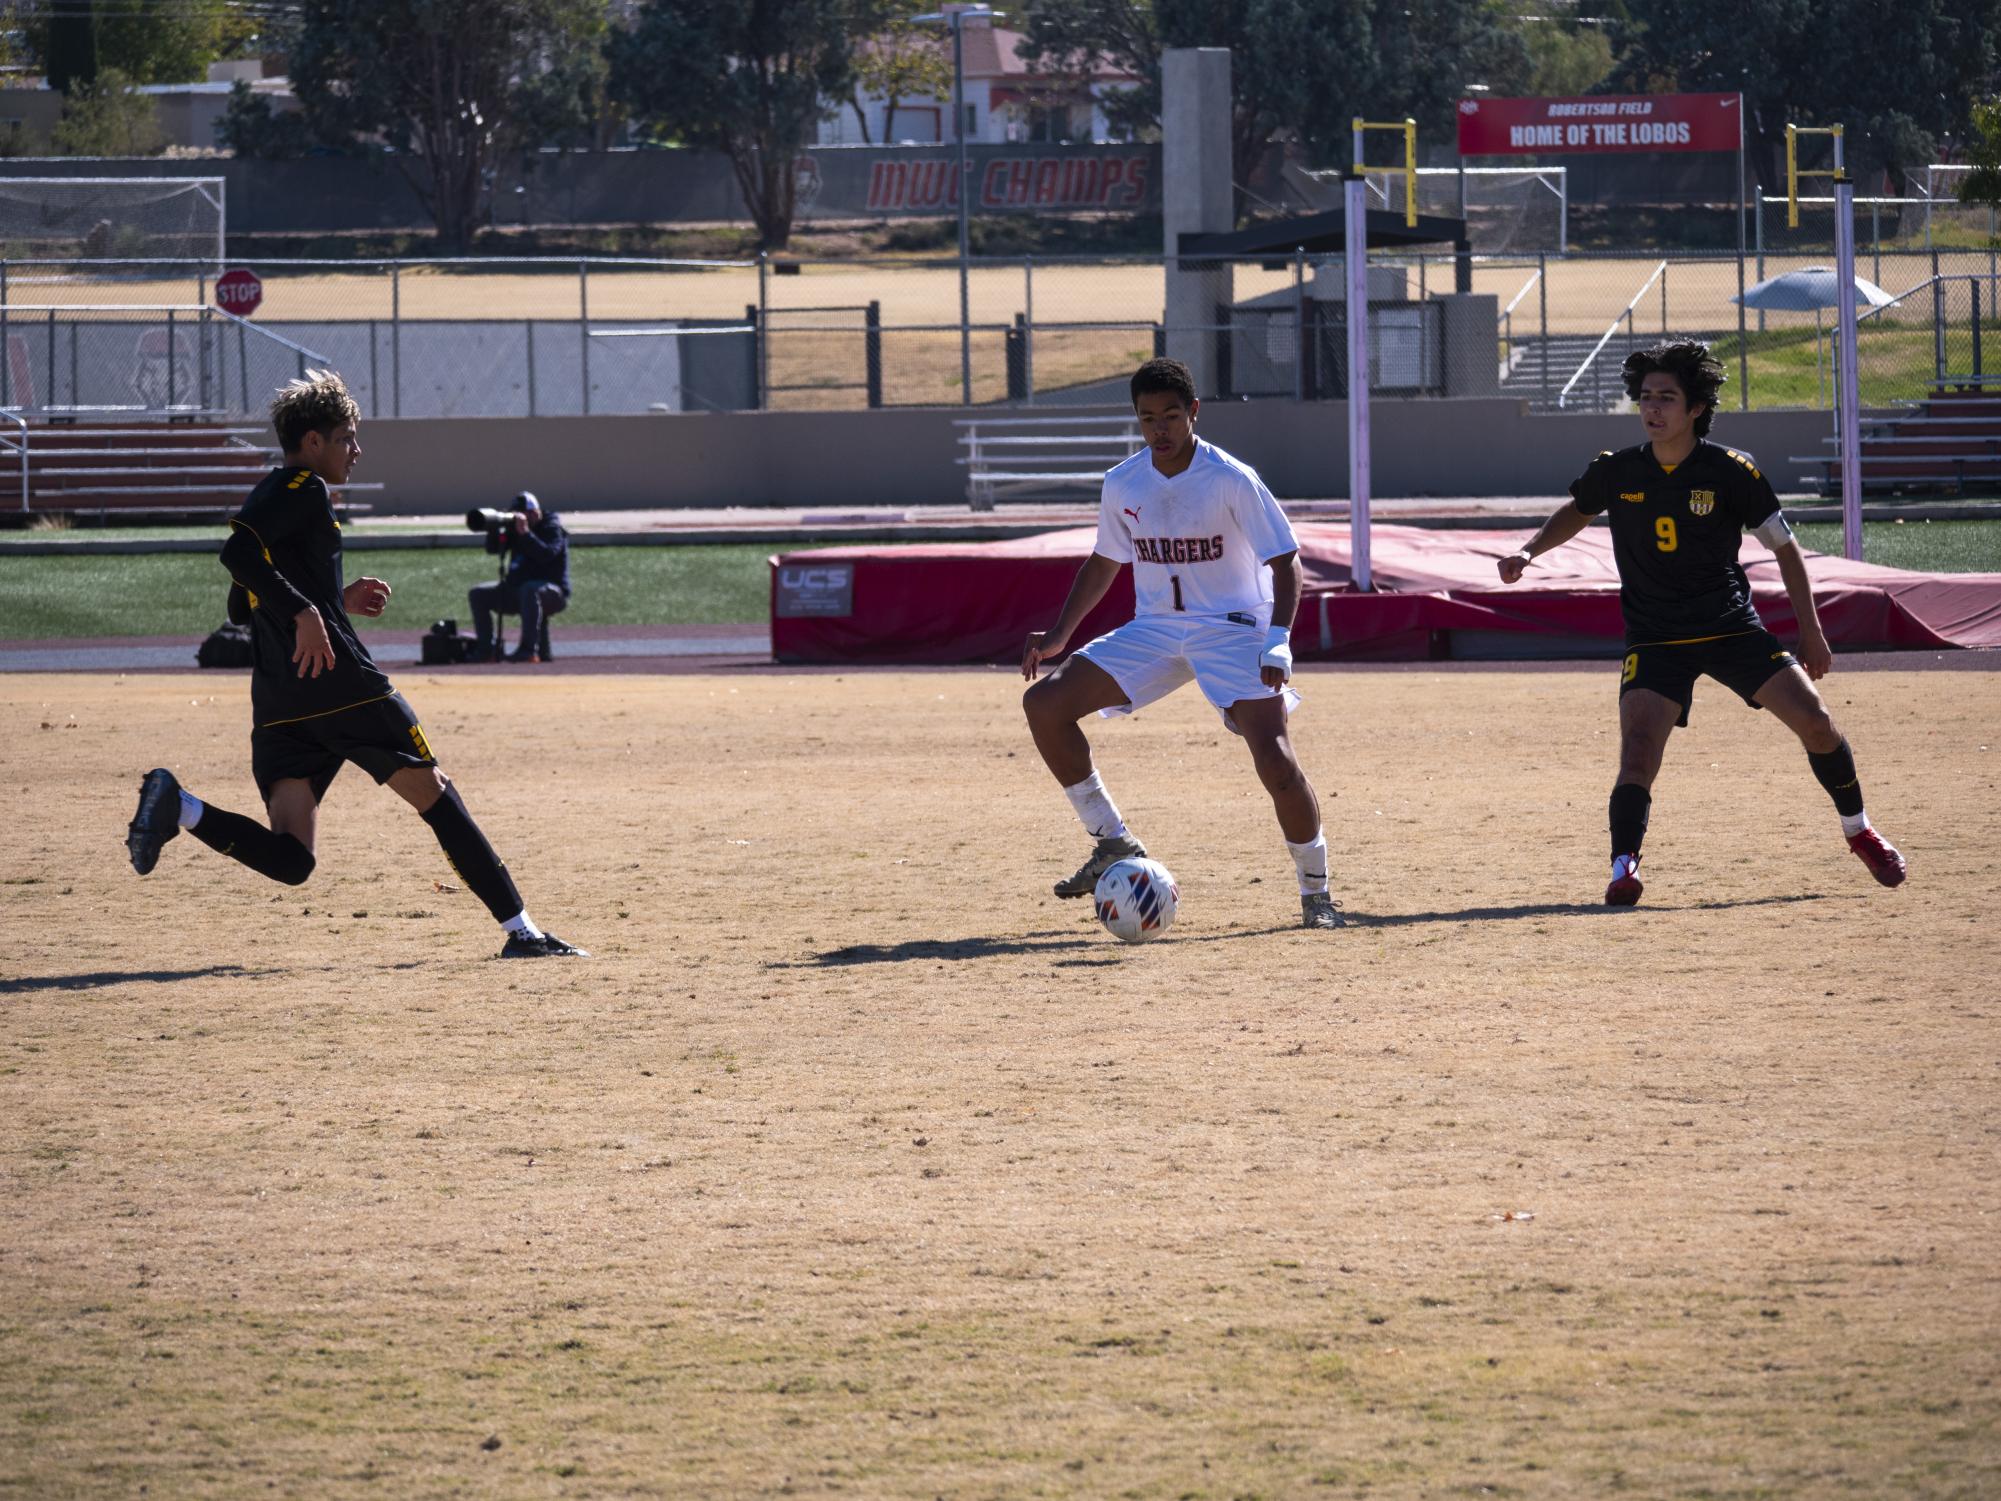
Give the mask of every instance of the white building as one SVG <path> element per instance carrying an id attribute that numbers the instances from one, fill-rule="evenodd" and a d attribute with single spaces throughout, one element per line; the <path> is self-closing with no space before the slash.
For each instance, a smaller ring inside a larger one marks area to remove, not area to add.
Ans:
<path id="1" fill-rule="evenodd" d="M 1100 141 L 1114 138 L 1102 101 L 1137 84 L 1139 79 L 1101 55 L 1086 78 L 1034 74 L 1023 56 L 1024 34 L 976 17 L 963 23 L 963 86 L 966 141 L 977 143 Z M 896 101 L 892 118 L 886 98 L 863 92 L 860 100 L 867 123 L 866 138 L 851 103 L 841 100 L 820 123 L 815 143 L 820 146 L 873 144 L 928 144 L 954 141 L 949 84 L 944 100 L 927 96 Z M 950 68 L 951 36 L 941 25 L 930 44 L 940 49 Z M 890 45 L 886 40 L 863 43 L 868 48 Z"/>

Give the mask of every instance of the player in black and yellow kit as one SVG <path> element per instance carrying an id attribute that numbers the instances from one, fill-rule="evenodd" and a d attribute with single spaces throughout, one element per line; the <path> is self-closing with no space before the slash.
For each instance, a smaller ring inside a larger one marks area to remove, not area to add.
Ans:
<path id="1" fill-rule="evenodd" d="M 209 805 L 185 791 L 164 767 L 147 773 L 127 841 L 134 869 L 143 876 L 155 868 L 162 846 L 181 830 L 272 879 L 297 886 L 313 873 L 318 806 L 343 763 L 351 761 L 409 802 L 432 829 L 452 866 L 507 931 L 502 958 L 580 956 L 582 952 L 535 927 L 510 876 L 441 769 L 411 708 L 372 660 L 348 615 L 379 616 L 391 592 L 387 583 L 367 576 L 344 586 L 340 531 L 327 486 L 343 484 L 359 457 L 358 408 L 336 374 L 315 371 L 281 389 L 271 407 L 285 462 L 256 487 L 234 519 L 220 558 L 231 577 L 230 616 L 253 624 L 252 773 L 266 805 L 270 825 Z"/>
<path id="2" fill-rule="evenodd" d="M 1851 749 L 1813 686 L 1833 665 L 1801 554 L 1772 489 L 1749 455 L 1705 441 L 1725 372 L 1704 343 L 1683 340 L 1633 354 L 1623 365 L 1626 390 L 1639 408 L 1649 441 L 1619 452 L 1603 452 L 1571 486 L 1572 501 L 1552 515 L 1526 546 L 1498 563 L 1503 581 L 1516 583 L 1533 558 L 1577 536 L 1599 512 L 1609 513 L 1626 633 L 1620 696 L 1620 766 L 1609 809 L 1613 863 L 1606 903 L 1633 906 L 1642 894 L 1637 871 L 1655 778 L 1672 728 L 1687 725 L 1695 679 L 1707 673 L 1755 708 L 1767 709 L 1800 737 L 1815 775 L 1834 801 L 1849 846 L 1881 884 L 1895 887 L 1905 879 L 1905 859 L 1869 822 Z M 1763 626 L 1737 556 L 1743 530 L 1753 531 L 1774 554 L 1800 629 L 1798 658 Z"/>

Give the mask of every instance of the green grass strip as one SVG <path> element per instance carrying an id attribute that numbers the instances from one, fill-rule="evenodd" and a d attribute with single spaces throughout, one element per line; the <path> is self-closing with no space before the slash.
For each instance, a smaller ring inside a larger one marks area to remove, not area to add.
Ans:
<path id="1" fill-rule="evenodd" d="M 0 557 L 0 639 L 204 634 L 222 621 L 227 579 L 216 559 L 203 553 L 128 556 Z M 577 626 L 762 623 L 769 616 L 767 558 L 780 549 L 763 543 L 686 546 L 577 547 L 571 553 L 576 596 L 563 621 Z M 369 574 L 386 579 L 395 591 L 381 624 L 388 629 L 420 632 L 438 617 L 450 616 L 471 628 L 465 590 L 494 576 L 486 555 L 475 550 L 387 549 L 348 554 L 348 578 Z M 2001 521 L 1868 522 L 1864 540 L 1866 561 L 1929 572 L 2001 572 Z M 1805 547 L 1839 555 L 1840 526 L 1813 522 L 1797 528 Z M 1754 560 L 1763 550 L 1749 542 L 1743 556 Z"/>
<path id="2" fill-rule="evenodd" d="M 76 557 L 0 557 L 0 638 L 27 638 L 204 634 L 223 621 L 228 578 L 213 556 L 183 553 Z M 574 601 L 561 620 L 571 625 L 662 625 L 760 622 L 768 618 L 768 557 L 781 549 L 759 543 L 704 546 L 573 548 Z M 379 623 L 384 628 L 420 632 L 434 620 L 449 615 L 470 629 L 467 588 L 496 577 L 491 558 L 478 550 L 388 549 L 349 553 L 344 560 L 349 581 L 367 574 L 389 581 L 394 593 Z"/>

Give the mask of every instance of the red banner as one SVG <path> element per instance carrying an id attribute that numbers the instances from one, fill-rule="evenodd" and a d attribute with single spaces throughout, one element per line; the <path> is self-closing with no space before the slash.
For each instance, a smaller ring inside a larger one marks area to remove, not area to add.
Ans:
<path id="1" fill-rule="evenodd" d="M 1668 151 L 1735 151 L 1740 148 L 1741 95 L 1731 93 L 1565 98 L 1466 98 L 1458 103 L 1459 149 L 1461 156 L 1543 153 L 1634 153 Z"/>

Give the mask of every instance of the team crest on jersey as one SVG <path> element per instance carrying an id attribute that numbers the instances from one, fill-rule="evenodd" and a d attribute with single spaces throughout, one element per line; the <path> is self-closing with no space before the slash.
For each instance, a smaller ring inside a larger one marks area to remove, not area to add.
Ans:
<path id="1" fill-rule="evenodd" d="M 1716 501 L 1715 491 L 1706 489 L 1692 489 L 1689 498 L 1689 506 L 1691 513 L 1699 517 L 1709 515 L 1714 509 Z"/>

